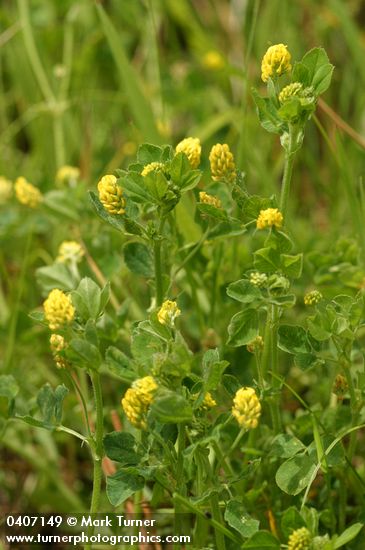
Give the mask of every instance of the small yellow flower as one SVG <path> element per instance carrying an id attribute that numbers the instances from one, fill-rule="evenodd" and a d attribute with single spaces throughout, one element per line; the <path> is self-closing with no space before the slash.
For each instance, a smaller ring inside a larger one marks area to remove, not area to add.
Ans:
<path id="1" fill-rule="evenodd" d="M 234 181 L 236 177 L 236 169 L 233 155 L 228 145 L 224 144 L 216 143 L 212 148 L 209 155 L 210 167 L 211 167 L 212 179 L 216 181 L 226 180 L 230 182 Z"/>
<path id="2" fill-rule="evenodd" d="M 159 323 L 168 325 L 173 326 L 175 320 L 181 313 L 180 309 L 177 307 L 177 303 L 175 301 L 167 300 L 163 302 L 163 303 L 157 314 L 157 316 Z"/>
<path id="3" fill-rule="evenodd" d="M 56 334 L 52 334 L 50 338 L 50 347 L 56 364 L 58 368 L 65 368 L 69 365 L 66 359 L 59 354 L 67 348 L 67 344 L 63 336 Z"/>
<path id="4" fill-rule="evenodd" d="M 192 168 L 194 169 L 198 167 L 200 163 L 201 153 L 201 147 L 200 140 L 197 138 L 189 137 L 182 140 L 176 147 L 176 153 L 184 153 L 187 157 L 189 161 Z"/>
<path id="5" fill-rule="evenodd" d="M 58 252 L 57 261 L 59 262 L 66 263 L 70 262 L 71 263 L 76 263 L 80 262 L 84 254 L 84 252 L 81 246 L 78 242 L 74 241 L 63 241 L 60 246 Z"/>
<path id="6" fill-rule="evenodd" d="M 309 550 L 311 547 L 312 537 L 310 531 L 305 527 L 301 527 L 303 528 L 296 529 L 290 536 L 288 540 L 288 550 Z"/>
<path id="7" fill-rule="evenodd" d="M 117 184 L 117 178 L 113 175 L 106 175 L 101 178 L 98 185 L 99 198 L 105 209 L 111 214 L 125 214 L 125 200 L 123 197 L 123 191 L 121 187 Z"/>
<path id="8" fill-rule="evenodd" d="M 266 285 L 268 278 L 266 274 L 258 272 L 254 272 L 250 274 L 250 283 L 260 288 L 264 287 Z"/>
<path id="9" fill-rule="evenodd" d="M 285 102 L 294 96 L 296 96 L 300 95 L 301 91 L 303 90 L 303 86 L 302 83 L 296 82 L 295 82 L 288 85 L 282 89 L 279 95 L 279 99 L 280 103 L 284 103 Z"/>
<path id="10" fill-rule="evenodd" d="M 283 44 L 277 44 L 269 47 L 262 60 L 261 71 L 262 72 L 261 76 L 263 81 L 267 82 L 269 78 L 274 78 L 283 74 L 291 70 L 291 55 L 287 48 L 287 46 Z"/>
<path id="11" fill-rule="evenodd" d="M 283 216 L 281 212 L 276 208 L 270 208 L 263 210 L 261 210 L 256 222 L 257 229 L 263 229 L 269 227 L 275 226 L 277 228 L 281 228 L 283 221 Z"/>
<path id="12" fill-rule="evenodd" d="M 204 398 L 203 402 L 201 406 L 202 408 L 207 410 L 208 409 L 215 407 L 217 404 L 215 400 L 212 396 L 210 392 L 207 392 L 204 397 Z"/>
<path id="13" fill-rule="evenodd" d="M 68 296 L 62 291 L 58 289 L 53 289 L 49 294 L 43 305 L 44 309 L 45 317 L 51 330 L 55 330 L 73 321 L 75 314 L 75 309 L 69 296 Z"/>
<path id="14" fill-rule="evenodd" d="M 58 169 L 56 176 L 56 181 L 59 183 L 67 183 L 73 185 L 76 183 L 80 176 L 80 169 L 77 167 L 72 166 L 68 165 L 64 165 Z"/>
<path id="15" fill-rule="evenodd" d="M 222 208 L 222 204 L 220 199 L 209 194 L 203 191 L 204 192 L 199 192 L 199 199 L 201 203 L 207 204 L 213 206 L 217 208 Z"/>
<path id="16" fill-rule="evenodd" d="M 0 204 L 4 204 L 11 198 L 13 191 L 13 185 L 11 181 L 6 178 L 2 176 L 0 176 Z"/>
<path id="17" fill-rule="evenodd" d="M 17 198 L 20 203 L 30 207 L 35 209 L 42 200 L 42 195 L 38 188 L 33 185 L 27 181 L 24 177 L 19 177 L 15 182 L 15 193 Z"/>
<path id="18" fill-rule="evenodd" d="M 129 421 L 136 427 L 142 429 L 146 429 L 147 426 L 146 421 L 146 417 L 149 407 L 153 400 L 154 394 L 158 387 L 156 382 L 152 376 L 147 376 L 133 382 L 132 387 L 127 390 L 121 402 L 124 411 Z"/>
<path id="19" fill-rule="evenodd" d="M 318 290 L 314 290 L 309 292 L 304 296 L 304 303 L 306 306 L 310 306 L 318 304 L 323 298 L 323 296 Z"/>
<path id="20" fill-rule="evenodd" d="M 264 345 L 264 341 L 262 337 L 258 335 L 254 340 L 253 340 L 246 346 L 248 351 L 251 353 L 255 353 L 256 351 L 260 351 L 263 349 Z"/>
<path id="21" fill-rule="evenodd" d="M 207 52 L 203 55 L 202 62 L 203 65 L 206 69 L 214 71 L 222 69 L 225 65 L 224 59 L 222 55 L 217 51 L 213 50 L 211 50 Z"/>
<path id="22" fill-rule="evenodd" d="M 239 425 L 247 430 L 252 429 L 257 427 L 259 418 L 261 414 L 261 404 L 253 388 L 249 387 L 243 387 L 237 391 L 233 401 L 232 414 L 236 419 Z"/>
<path id="23" fill-rule="evenodd" d="M 154 171 L 164 171 L 164 164 L 160 162 L 154 162 L 147 164 L 143 169 L 141 173 L 141 175 L 144 177 L 148 175 L 150 173 Z"/>

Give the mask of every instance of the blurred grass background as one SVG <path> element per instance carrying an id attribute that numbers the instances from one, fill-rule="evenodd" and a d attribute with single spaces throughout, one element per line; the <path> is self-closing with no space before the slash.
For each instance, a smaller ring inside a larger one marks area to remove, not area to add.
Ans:
<path id="1" fill-rule="evenodd" d="M 81 234 L 106 277 L 113 277 L 116 293 L 121 302 L 135 284 L 132 276 L 125 275 L 119 255 L 121 245 L 112 231 L 104 231 L 89 209 L 85 189 L 94 187 L 100 175 L 132 163 L 139 142 L 175 143 L 189 135 L 201 137 L 203 147 L 203 168 L 207 168 L 208 151 L 215 142 L 228 142 L 246 176 L 249 192 L 267 195 L 277 192 L 283 160 L 277 137 L 266 133 L 259 125 L 250 92 L 252 85 L 264 89 L 260 77 L 261 58 L 269 45 L 281 42 L 287 44 L 295 61 L 313 46 L 324 46 L 335 68 L 333 83 L 323 99 L 335 112 L 328 115 L 322 107 L 317 110 L 318 122 L 309 124 L 304 144 L 295 168 L 291 207 L 297 220 L 292 229 L 300 248 L 309 253 L 315 248 L 326 252 L 340 236 L 358 237 L 361 245 L 364 210 L 362 183 L 364 171 L 365 37 L 365 4 L 360 0 L 270 0 L 157 0 L 125 2 L 110 0 L 99 4 L 86 0 L 2 0 L 0 10 L 0 174 L 12 180 L 22 174 L 44 192 L 54 189 L 56 170 L 64 164 L 80 166 L 83 183 L 78 197 L 86 212 L 81 222 L 27 212 L 14 203 L 0 206 L 0 350 L 4 367 L 23 382 L 23 400 L 31 399 L 44 381 L 56 384 L 62 375 L 53 368 L 47 344 L 47 334 L 28 318 L 28 312 L 42 303 L 41 291 L 34 281 L 34 269 L 52 262 L 61 240 Z M 0 509 L 81 510 L 89 495 L 90 471 L 87 453 L 69 438 L 57 436 L 57 447 L 49 433 L 13 424 L 7 430 L 1 457 L 0 485 L 4 487 L 0 497 Z M 118 392 L 106 383 L 105 391 L 113 397 L 118 408 Z M 67 412 L 70 425 L 74 422 L 75 403 Z M 143 297 L 139 298 L 137 307 L 147 307 Z M 74 494 L 86 495 L 84 503 Z"/>

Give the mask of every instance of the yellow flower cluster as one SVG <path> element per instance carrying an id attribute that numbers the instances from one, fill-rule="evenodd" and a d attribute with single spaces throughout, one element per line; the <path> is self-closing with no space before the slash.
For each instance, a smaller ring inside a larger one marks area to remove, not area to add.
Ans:
<path id="1" fill-rule="evenodd" d="M 318 290 L 314 290 L 309 292 L 304 296 L 304 303 L 306 306 L 310 306 L 318 304 L 323 298 L 323 296 Z"/>
<path id="2" fill-rule="evenodd" d="M 154 162 L 147 164 L 143 169 L 141 173 L 141 175 L 144 177 L 148 175 L 150 173 L 154 171 L 163 171 L 164 169 L 164 164 L 160 162 Z"/>
<path id="3" fill-rule="evenodd" d="M 269 208 L 264 210 L 261 210 L 259 215 L 256 221 L 256 225 L 258 229 L 263 229 L 269 227 L 275 226 L 276 228 L 280 228 L 283 223 L 283 216 L 281 212 L 276 208 Z"/>
<path id="4" fill-rule="evenodd" d="M 254 272 L 250 274 L 250 283 L 260 288 L 264 287 L 267 282 L 268 277 L 265 273 L 255 272 Z"/>
<path id="5" fill-rule="evenodd" d="M 121 187 L 117 184 L 117 178 L 113 175 L 104 175 L 98 183 L 99 198 L 105 209 L 111 214 L 120 214 L 120 215 L 125 213 L 125 200 L 123 197 L 123 191 Z"/>
<path id="6" fill-rule="evenodd" d="M 277 44 L 269 47 L 262 60 L 261 71 L 261 76 L 263 81 L 267 82 L 269 78 L 274 78 L 283 74 L 291 70 L 291 55 L 287 48 L 287 46 L 283 44 Z"/>
<path id="7" fill-rule="evenodd" d="M 124 411 L 129 421 L 136 427 L 142 429 L 146 429 L 147 426 L 146 421 L 146 417 L 149 407 L 153 400 L 154 394 L 158 386 L 156 382 L 152 376 L 147 376 L 133 382 L 132 387 L 127 390 L 121 402 Z"/>
<path id="8" fill-rule="evenodd" d="M 27 181 L 24 177 L 19 177 L 15 182 L 15 193 L 17 198 L 20 203 L 30 207 L 35 209 L 42 200 L 42 195 L 38 188 L 33 185 Z"/>
<path id="9" fill-rule="evenodd" d="M 215 181 L 226 180 L 230 182 L 234 182 L 236 175 L 236 169 L 233 155 L 228 145 L 224 144 L 216 143 L 212 148 L 209 155 L 210 166 L 212 175 L 212 179 Z"/>
<path id="10" fill-rule="evenodd" d="M 222 208 L 222 204 L 220 199 L 209 194 L 205 192 L 199 192 L 199 199 L 201 203 L 207 204 L 213 206 L 217 208 Z"/>
<path id="11" fill-rule="evenodd" d="M 58 368 L 66 368 L 68 364 L 65 358 L 59 353 L 63 351 L 67 348 L 67 344 L 63 336 L 58 334 L 52 334 L 50 338 L 50 347 L 55 361 Z"/>
<path id="12" fill-rule="evenodd" d="M 4 177 L 0 176 L 0 204 L 4 204 L 11 198 L 13 190 L 13 185 L 11 181 Z"/>
<path id="13" fill-rule="evenodd" d="M 176 318 L 181 314 L 181 310 L 178 307 L 176 301 L 167 300 L 163 302 L 163 303 L 157 314 L 158 322 L 165 325 L 173 326 Z"/>
<path id="14" fill-rule="evenodd" d="M 294 96 L 298 96 L 302 90 L 304 88 L 303 87 L 302 83 L 296 82 L 294 82 L 284 87 L 281 91 L 279 95 L 279 99 L 280 103 L 284 103 L 285 102 Z"/>
<path id="15" fill-rule="evenodd" d="M 184 139 L 177 145 L 175 149 L 176 153 L 184 153 L 187 157 L 189 161 L 192 168 L 194 169 L 198 167 L 200 163 L 201 153 L 201 147 L 200 140 L 197 138 L 189 137 Z"/>
<path id="16" fill-rule="evenodd" d="M 49 294 L 43 305 L 44 309 L 45 317 L 51 330 L 55 330 L 67 324 L 72 322 L 75 316 L 75 309 L 72 303 L 71 298 L 62 291 L 58 289 L 53 289 Z"/>
<path id="17" fill-rule="evenodd" d="M 309 550 L 311 547 L 312 537 L 310 531 L 305 527 L 301 527 L 303 528 L 296 529 L 290 536 L 288 540 L 288 550 Z"/>
<path id="18" fill-rule="evenodd" d="M 66 183 L 75 184 L 79 178 L 80 176 L 80 169 L 77 167 L 72 166 L 68 165 L 64 165 L 58 169 L 56 176 L 56 181 L 60 183 Z"/>
<path id="19" fill-rule="evenodd" d="M 262 336 L 259 335 L 247 345 L 247 349 L 250 353 L 254 353 L 263 349 L 264 345 L 264 341 L 262 337 Z"/>
<path id="20" fill-rule="evenodd" d="M 76 263 L 80 262 L 84 254 L 84 252 L 81 246 L 78 242 L 74 241 L 63 241 L 60 246 L 58 251 L 57 262 L 68 263 L 66 262 Z"/>
<path id="21" fill-rule="evenodd" d="M 259 418 L 261 414 L 261 404 L 253 388 L 247 387 L 243 387 L 237 391 L 233 401 L 232 414 L 236 419 L 239 425 L 247 430 L 252 429 L 257 427 Z"/>
<path id="22" fill-rule="evenodd" d="M 207 392 L 204 397 L 204 399 L 202 403 L 201 408 L 207 410 L 216 406 L 217 404 L 210 392 Z"/>

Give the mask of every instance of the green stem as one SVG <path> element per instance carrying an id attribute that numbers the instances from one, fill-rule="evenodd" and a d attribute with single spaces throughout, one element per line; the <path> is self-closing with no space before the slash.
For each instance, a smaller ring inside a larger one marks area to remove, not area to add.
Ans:
<path id="1" fill-rule="evenodd" d="M 294 136 L 292 126 L 289 129 L 289 141 L 288 150 L 286 151 L 285 158 L 284 172 L 282 181 L 280 203 L 280 210 L 285 220 L 290 192 L 290 188 L 292 176 L 293 166 L 295 153 L 293 151 L 293 140 Z"/>
<path id="2" fill-rule="evenodd" d="M 185 448 L 185 424 L 181 423 L 178 427 L 177 450 L 176 484 L 177 490 L 180 495 L 186 495 L 186 489 L 184 477 L 184 469 L 183 452 Z M 174 530 L 176 534 L 180 535 L 184 533 L 182 518 L 182 509 L 178 501 L 175 505 L 175 526 Z M 178 546 L 174 545 L 174 549 L 178 550 Z"/>
<path id="3" fill-rule="evenodd" d="M 213 493 L 210 498 L 211 509 L 213 520 L 219 524 L 222 524 L 222 520 L 221 513 L 219 505 L 219 499 L 217 493 Z M 224 535 L 219 528 L 215 528 L 216 546 L 217 550 L 226 550 L 225 539 Z"/>
<path id="4" fill-rule="evenodd" d="M 100 502 L 102 475 L 103 441 L 103 434 L 104 430 L 103 423 L 103 406 L 100 376 L 97 372 L 91 372 L 90 376 L 93 388 L 96 413 L 96 425 L 94 439 L 94 445 L 95 443 L 93 458 L 94 465 L 93 472 L 93 489 L 89 514 L 94 514 L 98 513 Z M 92 537 L 94 529 L 92 526 L 88 528 L 87 536 Z M 92 546 L 91 544 L 86 544 L 84 548 L 87 550 L 91 550 Z"/>
<path id="5" fill-rule="evenodd" d="M 155 275 L 156 297 L 156 307 L 161 306 L 164 298 L 163 286 L 162 267 L 161 249 L 162 241 L 162 232 L 166 217 L 161 217 L 158 229 L 158 233 L 154 241 L 154 263 Z"/>
<path id="6" fill-rule="evenodd" d="M 344 367 L 344 370 L 349 389 L 351 405 L 350 404 L 352 417 L 351 426 L 353 427 L 357 425 L 358 419 L 358 406 L 357 401 L 354 384 L 352 379 L 350 365 Z M 355 453 L 357 442 L 357 434 L 355 431 L 351 433 L 350 438 L 347 456 L 350 462 L 351 462 Z"/>
<path id="7" fill-rule="evenodd" d="M 272 375 L 272 387 L 274 392 L 278 391 L 279 384 L 277 378 L 278 364 L 277 355 L 278 351 L 277 346 L 277 337 L 278 325 L 277 327 L 278 315 L 277 306 L 273 305 L 268 307 L 264 339 L 264 348 L 262 360 L 262 376 L 265 382 L 268 373 L 269 365 L 271 365 Z M 273 395 L 275 396 L 269 399 L 269 406 L 273 429 L 274 433 L 279 433 L 281 421 L 280 422 L 279 400 L 277 395 Z"/>

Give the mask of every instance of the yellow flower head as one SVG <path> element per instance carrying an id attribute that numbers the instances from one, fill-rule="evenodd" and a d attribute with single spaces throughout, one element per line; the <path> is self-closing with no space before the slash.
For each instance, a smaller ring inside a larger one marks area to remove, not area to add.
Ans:
<path id="1" fill-rule="evenodd" d="M 257 427 L 259 418 L 261 414 L 261 404 L 253 388 L 247 387 L 243 387 L 237 391 L 233 401 L 232 414 L 236 419 L 239 425 L 247 430 L 252 429 Z"/>
<path id="2" fill-rule="evenodd" d="M 236 169 L 233 155 L 228 145 L 224 144 L 216 143 L 212 148 L 209 155 L 210 167 L 211 167 L 212 179 L 216 181 L 226 180 L 230 182 L 234 181 L 236 176 Z"/>
<path id="3" fill-rule="evenodd" d="M 68 364 L 66 359 L 59 354 L 67 348 L 67 344 L 63 336 L 56 334 L 52 334 L 50 338 L 50 347 L 55 361 L 58 368 L 67 368 Z"/>
<path id="4" fill-rule="evenodd" d="M 201 203 L 208 204 L 217 208 L 222 208 L 222 204 L 220 199 L 209 194 L 205 192 L 199 192 L 199 199 Z"/>
<path id="5" fill-rule="evenodd" d="M 71 263 L 76 263 L 80 262 L 84 254 L 84 252 L 81 246 L 78 242 L 74 241 L 63 241 L 60 246 L 58 252 L 57 261 L 59 262 L 66 263 L 70 262 Z"/>
<path id="6" fill-rule="evenodd" d="M 192 168 L 194 169 L 198 167 L 200 163 L 201 153 L 201 147 L 200 140 L 197 138 L 189 137 L 182 140 L 176 147 L 176 153 L 184 153 L 187 157 L 189 161 Z"/>
<path id="7" fill-rule="evenodd" d="M 296 96 L 300 95 L 300 94 L 303 89 L 303 87 L 302 83 L 296 82 L 294 82 L 284 87 L 281 91 L 279 95 L 279 99 L 280 103 L 284 103 L 294 96 Z"/>
<path id="8" fill-rule="evenodd" d="M 275 226 L 277 228 L 281 228 L 283 221 L 283 216 L 281 212 L 276 208 L 269 208 L 264 210 L 261 210 L 259 215 L 256 221 L 256 225 L 258 229 L 263 229 L 269 227 Z"/>
<path id="9" fill-rule="evenodd" d="M 213 50 L 211 50 L 207 52 L 203 55 L 202 62 L 203 65 L 206 69 L 214 71 L 222 69 L 225 65 L 224 59 L 222 55 L 217 51 Z"/>
<path id="10" fill-rule="evenodd" d="M 146 165 L 143 169 L 141 173 L 142 176 L 144 177 L 148 175 L 150 173 L 154 171 L 164 171 L 164 164 L 160 162 L 153 162 L 151 163 Z"/>
<path id="11" fill-rule="evenodd" d="M 306 306 L 310 306 L 318 304 L 323 298 L 323 296 L 318 290 L 314 290 L 309 292 L 304 296 L 304 303 Z"/>
<path id="12" fill-rule="evenodd" d="M 250 283 L 260 288 L 264 287 L 266 285 L 268 278 L 266 274 L 258 272 L 254 272 L 250 274 Z"/>
<path id="13" fill-rule="evenodd" d="M 132 387 L 127 390 L 121 402 L 124 411 L 129 421 L 136 427 L 142 429 L 146 429 L 147 426 L 146 421 L 146 417 L 149 407 L 153 400 L 154 394 L 158 387 L 156 382 L 152 376 L 147 376 L 133 382 Z"/>
<path id="14" fill-rule="evenodd" d="M 4 204 L 11 198 L 13 191 L 13 185 L 11 181 L 4 177 L 0 176 L 0 204 Z"/>
<path id="15" fill-rule="evenodd" d="M 123 191 L 121 187 L 117 184 L 117 178 L 113 175 L 106 175 L 101 178 L 98 185 L 99 198 L 105 209 L 111 214 L 125 214 L 125 200 L 123 197 Z"/>
<path id="16" fill-rule="evenodd" d="M 42 200 L 42 195 L 38 188 L 33 185 L 27 181 L 24 177 L 19 177 L 15 182 L 15 193 L 17 198 L 20 203 L 35 209 Z"/>
<path id="17" fill-rule="evenodd" d="M 56 176 L 56 181 L 60 183 L 68 183 L 72 185 L 76 183 L 80 176 L 80 169 L 77 167 L 72 166 L 68 165 L 64 165 L 58 169 Z"/>
<path id="18" fill-rule="evenodd" d="M 168 325 L 173 326 L 175 320 L 181 313 L 180 309 L 177 307 L 177 303 L 175 301 L 167 300 L 163 302 L 163 303 L 157 314 L 157 316 L 159 323 Z"/>
<path id="19" fill-rule="evenodd" d="M 216 401 L 215 401 L 210 392 L 207 392 L 204 397 L 203 403 L 202 403 L 201 407 L 206 410 L 214 407 L 217 405 Z"/>
<path id="20" fill-rule="evenodd" d="M 58 289 L 53 289 L 49 294 L 43 305 L 44 309 L 45 317 L 51 330 L 56 330 L 73 321 L 75 314 L 75 309 L 69 296 L 68 296 L 62 291 Z"/>
<path id="21" fill-rule="evenodd" d="M 267 82 L 269 78 L 274 78 L 283 74 L 291 70 L 291 55 L 287 48 L 287 46 L 283 44 L 277 44 L 269 47 L 262 60 L 261 71 L 262 72 L 261 77 L 264 82 Z"/>
<path id="22" fill-rule="evenodd" d="M 309 550 L 311 547 L 312 537 L 309 531 L 305 526 L 294 531 L 290 536 L 288 540 L 288 550 Z"/>

